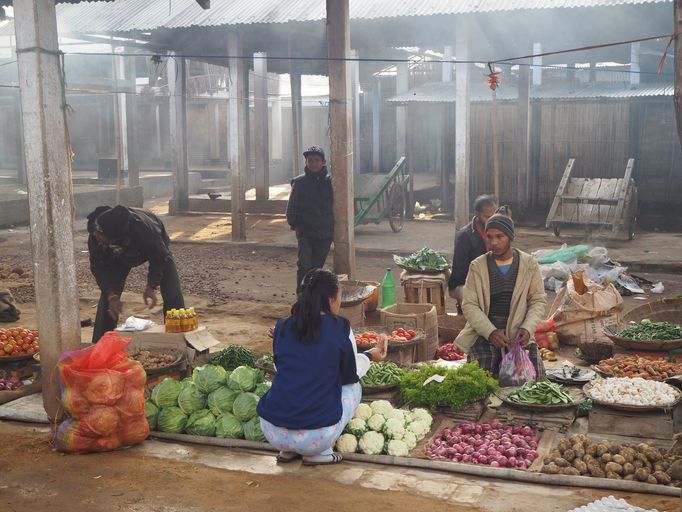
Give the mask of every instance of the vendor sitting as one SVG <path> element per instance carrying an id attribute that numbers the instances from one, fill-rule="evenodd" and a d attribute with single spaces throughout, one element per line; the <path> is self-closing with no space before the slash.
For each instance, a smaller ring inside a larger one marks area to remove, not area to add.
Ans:
<path id="1" fill-rule="evenodd" d="M 503 351 L 510 348 L 512 342 L 520 342 L 527 350 L 538 377 L 544 376 L 544 369 L 536 344 L 531 341 L 531 335 L 544 318 L 546 305 L 546 295 L 539 266 L 532 256 L 511 247 L 515 234 L 513 219 L 500 213 L 496 213 L 487 221 L 485 229 L 491 251 L 475 259 L 471 264 L 464 289 L 462 308 L 468 323 L 454 342 L 468 354 L 468 361 L 477 361 L 481 368 L 488 370 L 494 377 L 498 376 Z"/>
<path id="2" fill-rule="evenodd" d="M 338 316 L 341 304 L 341 289 L 336 275 L 324 269 L 313 269 L 307 273 L 302 282 L 301 290 L 290 317 L 277 321 L 273 341 L 274 360 L 277 370 L 271 389 L 261 398 L 257 408 L 262 430 L 269 443 L 278 449 L 277 462 L 290 462 L 302 455 L 304 465 L 333 464 L 342 461 L 342 456 L 332 451 L 333 446 L 352 417 L 361 399 L 359 379 L 365 375 L 372 361 L 382 361 L 386 354 L 386 337 L 382 338 L 378 347 L 359 354 L 348 320 Z"/>

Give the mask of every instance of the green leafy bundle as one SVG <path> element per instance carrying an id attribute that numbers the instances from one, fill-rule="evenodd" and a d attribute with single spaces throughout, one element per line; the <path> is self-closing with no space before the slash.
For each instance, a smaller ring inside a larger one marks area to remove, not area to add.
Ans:
<path id="1" fill-rule="evenodd" d="M 226 370 L 231 371 L 240 366 L 246 366 L 255 367 L 257 355 L 248 348 L 238 345 L 231 345 L 221 351 L 211 360 L 211 364 L 222 366 Z"/>
<path id="2" fill-rule="evenodd" d="M 414 405 L 433 409 L 439 406 L 448 407 L 456 411 L 469 404 L 486 397 L 491 393 L 499 389 L 498 383 L 487 371 L 483 370 L 475 362 L 465 364 L 458 368 L 453 370 L 431 365 L 427 365 L 407 373 L 401 381 L 401 391 L 406 401 Z M 440 375 L 446 377 L 441 383 L 434 381 L 424 385 L 425 380 L 435 375 Z"/>
<path id="3" fill-rule="evenodd" d="M 449 268 L 449 264 L 445 255 L 441 253 L 436 252 L 429 248 L 423 248 L 407 257 L 403 257 L 394 255 L 394 262 L 399 266 L 407 270 L 418 271 L 442 271 Z"/>
<path id="4" fill-rule="evenodd" d="M 653 322 L 648 319 L 643 319 L 639 325 L 627 328 L 617 334 L 621 337 L 634 340 L 673 340 L 682 339 L 682 328 L 669 322 Z"/>
<path id="5" fill-rule="evenodd" d="M 404 371 L 395 364 L 389 361 L 384 361 L 380 362 L 373 362 L 365 376 L 359 381 L 363 387 L 374 387 L 384 385 L 397 384 L 401 381 Z"/>
<path id="6" fill-rule="evenodd" d="M 563 390 L 562 386 L 544 379 L 539 381 L 529 381 L 525 383 L 520 387 L 509 394 L 507 397 L 512 402 L 524 404 L 539 404 L 548 405 L 569 404 L 573 402 L 573 398 Z"/>

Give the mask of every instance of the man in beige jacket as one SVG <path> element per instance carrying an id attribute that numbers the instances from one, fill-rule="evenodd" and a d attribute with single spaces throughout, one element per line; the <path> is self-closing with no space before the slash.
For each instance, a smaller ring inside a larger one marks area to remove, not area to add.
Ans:
<path id="1" fill-rule="evenodd" d="M 475 259 L 471 264 L 464 289 L 462 308 L 468 323 L 456 339 L 456 344 L 467 353 L 469 361 L 477 361 L 481 367 L 491 372 L 493 376 L 497 377 L 503 352 L 509 349 L 513 342 L 520 342 L 527 350 L 539 377 L 544 375 L 544 369 L 536 344 L 530 340 L 540 322 L 544 319 L 547 300 L 539 266 L 532 256 L 511 247 L 515 234 L 511 217 L 498 213 L 490 218 L 486 224 L 486 231 L 491 251 Z"/>

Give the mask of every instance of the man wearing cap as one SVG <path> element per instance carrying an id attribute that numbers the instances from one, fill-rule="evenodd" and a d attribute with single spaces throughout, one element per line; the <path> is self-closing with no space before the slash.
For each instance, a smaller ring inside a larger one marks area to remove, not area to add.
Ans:
<path id="1" fill-rule="evenodd" d="M 292 180 L 292 188 L 286 211 L 287 221 L 291 229 L 296 232 L 298 244 L 298 263 L 296 292 L 300 291 L 300 284 L 309 270 L 323 267 L 327 258 L 333 237 L 334 227 L 333 204 L 333 193 L 331 179 L 327 170 L 324 150 L 318 146 L 312 146 L 303 153 L 306 164 L 303 174 Z"/>
<path id="2" fill-rule="evenodd" d="M 491 251 L 474 260 L 471 264 L 464 289 L 462 308 L 468 323 L 456 339 L 456 344 L 467 353 L 469 361 L 477 361 L 481 367 L 491 372 L 497 378 L 503 353 L 511 347 L 512 343 L 519 342 L 526 349 L 539 377 L 544 376 L 544 369 L 536 344 L 531 341 L 531 336 L 545 316 L 546 296 L 539 266 L 532 256 L 511 246 L 515 236 L 514 223 L 510 217 L 501 213 L 497 213 L 488 219 L 485 229 Z"/>
<path id="3" fill-rule="evenodd" d="M 128 275 L 131 269 L 149 261 L 147 282 L 142 298 L 151 310 L 157 303 L 156 289 L 160 287 L 163 303 L 164 314 L 171 309 L 184 308 L 184 301 L 179 278 L 172 254 L 169 248 L 170 240 L 163 224 L 159 218 L 151 212 L 140 208 L 130 208 L 119 205 L 113 208 L 106 206 L 99 207 L 87 216 L 88 244 L 91 270 L 101 291 L 96 317 L 92 341 L 96 343 L 105 332 L 115 329 L 122 311 L 121 295 Z"/>

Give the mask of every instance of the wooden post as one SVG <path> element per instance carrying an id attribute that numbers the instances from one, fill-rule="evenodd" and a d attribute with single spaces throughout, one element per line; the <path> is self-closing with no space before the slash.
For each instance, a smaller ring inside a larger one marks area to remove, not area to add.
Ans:
<path id="1" fill-rule="evenodd" d="M 396 108 L 396 126 L 397 150 L 396 161 L 403 156 L 407 156 L 407 106 L 400 106 Z M 399 95 L 408 91 L 409 85 L 409 68 L 407 62 L 400 62 L 396 64 L 397 71 L 396 78 L 396 94 Z"/>
<path id="2" fill-rule="evenodd" d="M 517 208 L 522 212 L 526 210 L 528 206 L 530 197 L 530 162 L 531 152 L 530 129 L 530 69 L 526 66 L 520 66 L 519 69 L 517 116 L 519 139 L 518 147 L 517 180 Z"/>
<path id="3" fill-rule="evenodd" d="M 382 102 L 381 83 L 379 79 L 376 79 L 372 93 L 372 171 L 376 173 L 380 172 L 381 162 L 381 118 Z"/>
<path id="4" fill-rule="evenodd" d="M 128 182 L 129 186 L 134 187 L 139 186 L 139 170 L 136 153 L 137 149 L 136 105 L 136 56 L 125 57 L 126 61 L 125 67 L 126 71 L 126 78 L 128 85 L 128 93 L 125 97 L 126 129 Z"/>
<path id="5" fill-rule="evenodd" d="M 454 216 L 456 228 L 461 228 L 469 222 L 469 208 L 470 122 L 469 83 L 469 65 L 464 63 L 457 63 L 455 67 L 456 97 L 455 124 L 455 175 Z M 457 60 L 468 60 L 468 36 L 466 26 L 463 22 L 456 25 L 456 39 L 455 52 Z"/>
<path id="6" fill-rule="evenodd" d="M 442 136 L 440 141 L 441 165 L 440 179 L 441 191 L 441 207 L 443 211 L 447 211 L 449 202 L 449 177 L 451 166 L 450 150 L 452 133 L 451 126 L 452 125 L 451 118 L 452 110 L 449 104 L 441 105 Z M 452 82 L 453 77 L 452 48 L 449 44 L 444 47 L 444 54 L 442 66 L 442 82 L 448 83 Z"/>
<path id="7" fill-rule="evenodd" d="M 255 116 L 255 161 L 256 195 L 257 200 L 269 200 L 269 122 L 268 89 L 267 55 L 265 52 L 254 53 L 254 67 L 255 81 L 254 94 Z"/>
<path id="8" fill-rule="evenodd" d="M 301 74 L 295 71 L 294 61 L 289 59 L 289 67 L 291 102 L 292 132 L 292 177 L 295 177 L 302 172 L 302 120 L 301 121 L 302 113 Z M 289 57 L 293 57 L 293 35 L 289 34 L 288 47 Z"/>
<path id="9" fill-rule="evenodd" d="M 232 56 L 229 60 L 229 112 L 228 151 L 231 173 L 231 201 L 232 241 L 246 241 L 245 203 L 245 180 L 247 172 L 246 132 L 246 119 L 247 115 L 243 98 L 248 95 L 245 85 L 244 76 L 247 72 L 246 61 L 241 57 L 242 47 L 238 32 L 230 31 L 228 35 L 228 54 Z"/>
<path id="10" fill-rule="evenodd" d="M 682 38 L 682 0 L 674 0 L 675 31 L 674 52 L 674 66 L 675 84 L 674 101 L 676 114 L 678 138 L 682 147 L 682 41 L 679 40 Z"/>
<path id="11" fill-rule="evenodd" d="M 502 201 L 500 194 L 500 167 L 499 154 L 498 137 L 497 108 L 496 91 L 492 90 L 492 99 L 490 113 L 492 143 L 493 165 L 494 187 L 494 194 L 498 202 Z"/>
<path id="12" fill-rule="evenodd" d="M 330 161 L 334 194 L 334 211 L 335 221 L 334 244 L 334 269 L 337 274 L 347 274 L 350 278 L 355 275 L 354 217 L 353 202 L 354 192 L 353 181 L 353 135 L 350 69 L 347 61 L 334 59 L 346 59 L 350 54 L 349 0 L 326 0 L 326 32 L 329 60 L 329 73 L 331 141 Z"/>
<path id="13" fill-rule="evenodd" d="M 51 422 L 60 420 L 58 379 L 54 378 L 56 365 L 62 352 L 80 349 L 80 317 L 73 234 L 74 205 L 72 192 L 71 151 L 66 128 L 65 93 L 62 81 L 54 0 L 14 0 L 14 14 L 25 158 L 28 181 L 31 244 L 38 329 L 40 333 L 43 398 L 44 407 Z"/>
<path id="14" fill-rule="evenodd" d="M 174 176 L 174 191 L 173 200 L 175 212 L 187 212 L 189 203 L 188 184 L 188 162 L 186 125 L 187 127 L 187 82 L 185 57 L 175 57 L 175 52 L 170 52 L 167 66 L 170 114 L 170 144 L 172 155 L 172 168 Z"/>

